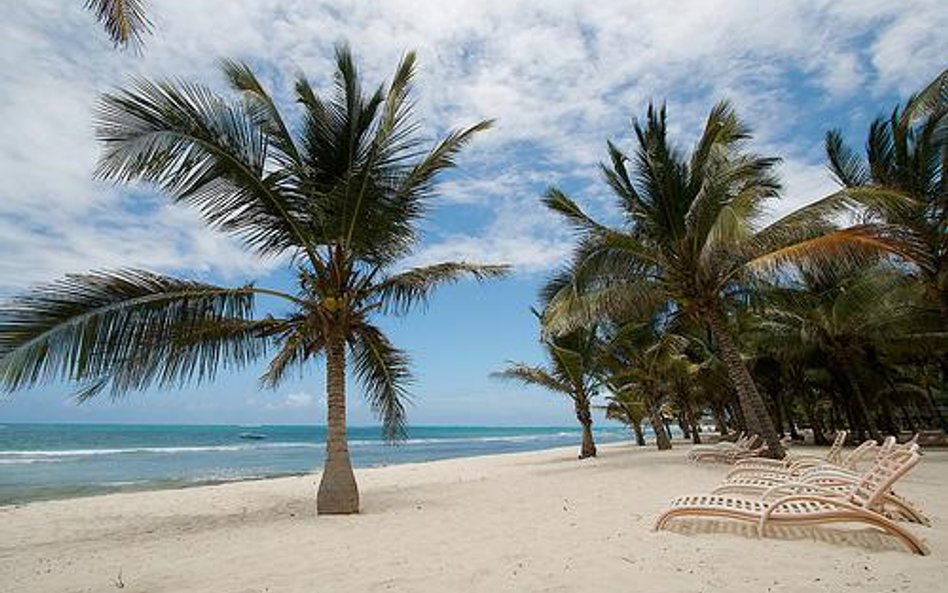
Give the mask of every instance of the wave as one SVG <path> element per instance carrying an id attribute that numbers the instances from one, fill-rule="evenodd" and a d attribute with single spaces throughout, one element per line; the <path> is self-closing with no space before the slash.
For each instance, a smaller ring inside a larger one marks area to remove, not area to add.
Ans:
<path id="1" fill-rule="evenodd" d="M 141 454 L 164 455 L 191 453 L 222 452 L 244 452 L 279 449 L 320 449 L 326 446 L 324 442 L 304 442 L 263 442 L 232 444 L 158 447 L 146 446 L 119 448 L 99 448 L 52 450 L 0 450 L 0 464 L 10 464 L 56 462 L 71 458 Z M 410 438 L 397 444 L 402 446 L 490 443 L 524 443 L 544 441 L 555 441 L 579 437 L 579 432 L 562 432 L 524 435 L 493 435 L 462 437 L 442 437 Z M 356 439 L 348 441 L 351 447 L 368 447 L 385 445 L 384 441 L 376 439 Z M 606 433 L 597 436 L 619 436 Z"/>
<path id="2" fill-rule="evenodd" d="M 528 442 L 558 439 L 566 437 L 577 437 L 579 433 L 560 432 L 553 433 L 526 435 L 505 435 L 470 437 L 436 437 L 407 439 L 397 443 L 401 445 L 448 444 L 475 443 L 500 442 Z M 351 440 L 349 446 L 367 446 L 383 444 L 381 440 Z"/>
<path id="3" fill-rule="evenodd" d="M 166 447 L 141 447 L 61 450 L 0 450 L 0 462 L 4 461 L 4 458 L 53 457 L 79 457 L 105 455 L 117 455 L 141 453 L 166 454 L 204 452 L 246 451 L 264 449 L 293 448 L 320 448 L 325 446 L 321 443 L 297 442 L 278 442 L 272 443 L 228 445 L 188 446 Z"/>
<path id="4" fill-rule="evenodd" d="M 57 463 L 63 460 L 52 458 L 35 458 L 23 457 L 25 458 L 4 459 L 0 457 L 0 465 L 17 465 L 24 464 L 47 463 Z"/>

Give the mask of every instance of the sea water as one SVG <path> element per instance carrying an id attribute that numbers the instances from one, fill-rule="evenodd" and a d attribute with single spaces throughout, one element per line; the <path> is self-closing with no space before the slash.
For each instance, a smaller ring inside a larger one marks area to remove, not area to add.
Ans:
<path id="1" fill-rule="evenodd" d="M 317 426 L 261 425 L 202 425 L 54 424 L 0 424 L 0 505 L 118 491 L 172 487 L 301 474 L 320 469 L 324 458 L 325 427 Z M 580 434 L 578 427 L 475 427 L 421 426 L 409 428 L 408 438 L 392 446 L 383 441 L 378 427 L 349 427 L 348 436 L 353 466 L 364 467 L 569 446 L 579 446 Z M 628 428 L 606 426 L 595 429 L 596 442 L 613 442 L 630 438 Z"/>

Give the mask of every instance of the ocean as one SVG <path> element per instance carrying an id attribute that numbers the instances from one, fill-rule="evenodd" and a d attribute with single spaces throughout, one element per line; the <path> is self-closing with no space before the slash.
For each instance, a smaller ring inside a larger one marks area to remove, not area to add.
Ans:
<path id="1" fill-rule="evenodd" d="M 119 491 L 167 488 L 301 474 L 321 469 L 324 457 L 324 426 L 252 425 L 16 424 L 0 424 L 0 506 L 39 500 L 56 499 Z M 487 427 L 411 426 L 407 439 L 393 446 L 381 440 L 379 427 L 349 427 L 349 448 L 354 467 L 365 467 L 570 446 L 579 446 L 580 434 L 578 427 Z M 608 426 L 595 429 L 597 444 L 630 439 L 630 431 L 620 426 Z"/>

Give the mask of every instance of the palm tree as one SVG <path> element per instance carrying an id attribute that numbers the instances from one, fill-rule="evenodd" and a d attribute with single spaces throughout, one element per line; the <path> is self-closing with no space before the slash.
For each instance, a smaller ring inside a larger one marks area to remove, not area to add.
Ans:
<path id="1" fill-rule="evenodd" d="M 591 406 L 592 400 L 598 393 L 601 384 L 599 364 L 600 346 L 596 328 L 587 329 L 581 328 L 569 333 L 545 341 L 544 345 L 550 360 L 549 367 L 533 366 L 522 363 L 510 363 L 505 370 L 492 374 L 495 378 L 516 380 L 529 385 L 536 385 L 564 395 L 573 401 L 576 418 L 582 429 L 582 439 L 579 459 L 595 457 L 597 453 L 592 431 L 592 419 Z"/>
<path id="2" fill-rule="evenodd" d="M 873 439 L 882 440 L 876 410 L 881 411 L 884 418 L 891 398 L 878 397 L 874 402 L 872 397 L 878 390 L 869 386 L 887 383 L 879 373 L 884 369 L 876 354 L 901 343 L 911 342 L 916 349 L 925 344 L 934 349 L 938 346 L 925 329 L 932 320 L 921 298 L 919 287 L 891 268 L 877 266 L 867 270 L 851 271 L 814 275 L 802 270 L 793 286 L 772 287 L 765 292 L 765 304 L 757 330 L 760 340 L 775 353 L 788 352 L 792 358 L 799 359 L 798 352 L 812 352 L 810 358 L 819 361 L 841 385 L 859 421 L 852 429 L 861 431 L 865 427 Z"/>
<path id="3" fill-rule="evenodd" d="M 644 447 L 646 442 L 642 424 L 647 415 L 647 408 L 645 400 L 635 391 L 636 385 L 630 382 L 626 384 L 627 388 L 615 390 L 604 398 L 608 403 L 604 408 L 607 418 L 620 421 L 632 429 L 638 446 Z M 610 385 L 610 389 L 614 389 L 614 385 Z"/>
<path id="4" fill-rule="evenodd" d="M 260 288 L 252 284 L 229 288 L 132 269 L 72 275 L 16 298 L 0 312 L 0 381 L 9 391 L 53 379 L 80 383 L 80 401 L 109 390 L 113 397 L 154 386 L 167 387 L 213 379 L 220 369 L 242 367 L 273 353 L 261 382 L 271 388 L 318 356 L 325 356 L 328 417 L 326 459 L 317 499 L 318 513 L 357 513 L 358 495 L 347 448 L 345 382 L 348 356 L 388 439 L 404 435 L 409 360 L 372 320 L 379 313 L 403 314 L 425 301 L 436 287 L 468 275 L 481 280 L 505 274 L 506 267 L 451 262 L 401 270 L 396 267 L 417 242 L 416 226 L 434 192 L 437 174 L 454 166 L 456 155 L 489 121 L 450 134 L 429 150 L 423 150 L 412 115 L 410 93 L 416 55 L 406 54 L 390 83 L 364 95 L 349 48 L 339 45 L 336 54 L 335 93 L 328 99 L 319 96 L 303 76 L 296 81 L 296 99 L 303 113 L 299 132 L 294 134 L 249 66 L 226 61 L 223 68 L 233 90 L 242 94 L 242 101 L 231 101 L 196 83 L 136 81 L 130 89 L 102 96 L 97 109 L 98 135 L 104 146 L 97 173 L 100 178 L 122 183 L 141 181 L 156 185 L 175 202 L 196 208 L 208 225 L 237 237 L 250 250 L 263 256 L 286 257 L 295 271 L 298 285 L 290 292 Z M 254 317 L 254 301 L 259 295 L 288 308 L 286 315 Z"/>
<path id="5" fill-rule="evenodd" d="M 736 391 L 748 430 L 760 434 L 770 447 L 769 455 L 783 456 L 783 450 L 764 402 L 744 362 L 729 325 L 728 309 L 732 297 L 754 276 L 811 256 L 815 265 L 831 256 L 855 258 L 888 242 L 875 227 L 853 227 L 833 233 L 829 214 L 837 214 L 846 201 L 837 196 L 827 198 L 761 228 L 760 215 L 767 201 L 777 197 L 780 186 L 773 170 L 779 159 L 763 157 L 743 150 L 750 133 L 726 101 L 713 107 L 702 134 L 690 156 L 680 151 L 667 138 L 665 109 L 649 106 L 646 122 L 633 124 L 638 144 L 630 173 L 626 154 L 609 142 L 610 166 L 602 165 L 606 180 L 617 197 L 627 227 L 617 230 L 594 220 L 560 190 L 551 187 L 543 201 L 578 230 L 581 237 L 575 260 L 582 262 L 577 280 L 551 299 L 543 318 L 547 333 L 559 333 L 608 315 L 629 317 L 668 303 L 669 315 L 691 319 L 708 327 Z"/>
<path id="6" fill-rule="evenodd" d="M 147 16 L 143 0 L 86 0 L 85 8 L 95 13 L 96 17 L 116 47 L 140 47 L 143 42 L 143 36 L 151 32 L 152 25 Z"/>
<path id="7" fill-rule="evenodd" d="M 943 326 L 948 330 L 948 235 L 945 231 L 948 224 L 948 70 L 944 70 L 924 89 L 912 97 L 901 107 L 896 107 L 888 118 L 879 117 L 872 122 L 866 143 L 867 159 L 862 158 L 845 145 L 839 130 L 827 132 L 825 147 L 831 171 L 849 195 L 868 206 L 863 213 L 867 219 L 881 221 L 897 227 L 902 231 L 901 254 L 918 267 L 921 279 L 941 308 Z"/>
<path id="8" fill-rule="evenodd" d="M 610 382 L 619 388 L 619 394 L 626 394 L 642 401 L 647 416 L 656 436 L 656 443 L 659 450 L 672 449 L 670 435 L 664 421 L 663 409 L 676 397 L 681 375 L 687 374 L 689 365 L 684 353 L 689 343 L 686 337 L 659 327 L 654 319 L 641 323 L 630 323 L 616 326 L 605 347 L 604 363 L 611 372 Z"/>

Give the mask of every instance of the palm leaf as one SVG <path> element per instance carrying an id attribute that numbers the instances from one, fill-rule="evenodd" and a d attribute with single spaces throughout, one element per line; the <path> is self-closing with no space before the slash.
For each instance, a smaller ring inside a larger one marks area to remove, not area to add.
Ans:
<path id="1" fill-rule="evenodd" d="M 411 379 L 408 356 L 402 351 L 394 347 L 385 335 L 376 327 L 369 325 L 362 325 L 354 333 L 349 342 L 355 374 L 366 389 L 366 396 L 371 406 L 382 422 L 383 436 L 389 440 L 397 440 L 405 437 L 406 415 L 406 404 L 408 400 L 407 384 Z"/>
<path id="2" fill-rule="evenodd" d="M 147 17 L 144 0 L 86 0 L 85 8 L 95 13 L 97 19 L 103 26 L 106 32 L 116 47 L 126 47 L 131 46 L 138 48 L 143 44 L 143 36 L 151 32 L 152 25 Z"/>
<path id="3" fill-rule="evenodd" d="M 213 378 L 220 367 L 240 368 L 265 353 L 272 323 L 252 321 L 254 295 L 259 291 L 252 286 L 225 288 L 133 269 L 69 276 L 14 299 L 0 312 L 0 381 L 7 390 L 55 380 L 67 380 L 87 385 L 85 395 L 93 395 L 109 385 L 114 396 L 156 385 L 166 386 Z"/>
<path id="4" fill-rule="evenodd" d="M 155 83 L 140 79 L 133 82 L 130 89 L 103 95 L 96 108 L 97 137 L 105 145 L 96 170 L 98 178 L 125 183 L 139 180 L 156 184 L 176 201 L 195 207 L 209 225 L 238 236 L 250 247 L 262 254 L 275 255 L 291 249 L 304 250 L 312 254 L 312 241 L 303 229 L 311 211 L 282 188 L 288 180 L 286 171 L 267 173 L 268 137 L 253 115 L 240 105 L 230 104 L 205 87 L 195 84 L 167 82 Z"/>
<path id="5" fill-rule="evenodd" d="M 498 379 L 509 380 L 514 380 L 527 385 L 533 385 L 542 387 L 552 391 L 564 394 L 572 398 L 573 396 L 573 389 L 571 385 L 565 381 L 552 375 L 548 370 L 538 366 L 532 366 L 521 363 L 508 363 L 507 369 L 499 372 L 491 373 L 491 377 Z"/>
<path id="6" fill-rule="evenodd" d="M 446 262 L 428 266 L 413 268 L 391 276 L 380 281 L 370 291 L 380 299 L 384 311 L 402 315 L 418 304 L 426 304 L 431 294 L 437 287 L 457 282 L 467 276 L 479 281 L 505 277 L 509 272 L 511 267 L 504 265 L 486 265 L 463 262 Z"/>

